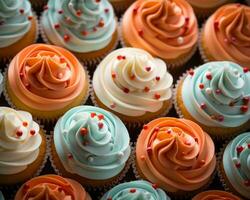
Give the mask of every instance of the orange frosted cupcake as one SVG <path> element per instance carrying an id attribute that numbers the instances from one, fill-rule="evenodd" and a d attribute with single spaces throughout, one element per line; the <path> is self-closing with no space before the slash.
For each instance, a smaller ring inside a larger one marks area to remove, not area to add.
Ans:
<path id="1" fill-rule="evenodd" d="M 130 6 L 123 16 L 121 27 L 122 42 L 124 46 L 129 46 L 144 49 L 156 57 L 158 57 L 166 61 L 171 66 L 181 66 L 191 58 L 196 49 L 198 38 L 198 24 L 192 8 L 185 0 L 147 0 L 149 1 L 142 0 L 138 0 Z"/>
<path id="2" fill-rule="evenodd" d="M 201 32 L 200 41 L 200 50 L 202 57 L 205 62 L 212 61 L 232 61 L 239 64 L 243 67 L 250 69 L 250 29 L 248 28 L 250 25 L 250 7 L 240 4 L 228 4 L 218 9 L 206 22 Z"/>
<path id="3" fill-rule="evenodd" d="M 38 33 L 37 21 L 36 16 L 32 11 L 30 3 L 28 0 L 10 0 L 12 1 L 5 0 L 1 0 L 0 3 L 0 60 L 6 60 L 14 56 L 21 50 L 27 46 L 34 43 L 37 39 Z"/>
<path id="4" fill-rule="evenodd" d="M 141 178 L 151 181 L 171 194 L 182 197 L 188 195 L 190 195 L 202 189 L 208 185 L 212 179 L 216 164 L 215 149 L 214 144 L 210 136 L 206 133 L 195 123 L 189 120 L 173 118 L 159 118 L 150 122 L 144 126 L 138 138 L 136 145 L 136 162 L 135 162 L 137 173 Z"/>
<path id="5" fill-rule="evenodd" d="M 224 191 L 214 190 L 210 190 L 208 191 L 207 191 L 200 193 L 191 199 L 194 200 L 216 200 L 214 199 L 219 200 L 240 200 L 242 199 L 230 193 Z"/>
<path id="6" fill-rule="evenodd" d="M 46 152 L 46 137 L 43 131 L 35 121 L 33 121 L 31 114 L 27 112 L 23 111 L 17 111 L 11 108 L 5 107 L 0 107 L 0 185 L 3 186 L 16 184 L 25 181 L 29 179 L 33 176 L 38 175 L 42 169 L 47 159 Z"/>
<path id="7" fill-rule="evenodd" d="M 40 199 L 55 199 L 61 200 L 65 199 L 84 200 L 91 200 L 91 197 L 79 183 L 71 179 L 60 177 L 62 176 L 52 175 L 44 175 L 32 179 L 23 184 L 20 188 L 15 196 L 14 200 Z"/>
<path id="8" fill-rule="evenodd" d="M 89 80 L 87 73 L 73 54 L 63 48 L 50 45 L 40 44 L 35 44 L 24 49 L 18 54 L 15 57 L 10 63 L 6 79 L 6 98 L 13 107 L 28 111 L 40 119 L 52 120 L 58 118 L 70 108 L 84 103 L 88 96 Z"/>

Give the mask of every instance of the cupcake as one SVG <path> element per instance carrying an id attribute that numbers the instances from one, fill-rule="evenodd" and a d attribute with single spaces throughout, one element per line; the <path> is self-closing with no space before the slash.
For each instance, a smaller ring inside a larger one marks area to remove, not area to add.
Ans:
<path id="1" fill-rule="evenodd" d="M 121 27 L 122 42 L 124 46 L 130 46 L 146 50 L 154 56 L 162 59 L 168 63 L 171 67 L 180 66 L 187 62 L 192 56 L 196 50 L 198 38 L 198 26 L 196 18 L 191 6 L 184 0 L 138 0 L 130 6 L 123 16 Z"/>
<path id="2" fill-rule="evenodd" d="M 100 63 L 95 72 L 93 78 L 93 84 L 92 99 L 94 104 L 112 112 L 113 112 L 126 122 L 131 124 L 142 123 L 160 115 L 165 115 L 171 107 L 172 103 L 172 88 L 173 78 L 167 71 L 166 64 L 160 59 L 152 57 L 150 54 L 143 50 L 135 48 L 121 48 L 111 53 Z"/>
<path id="3" fill-rule="evenodd" d="M 60 47 L 43 44 L 35 44 L 25 48 L 18 54 L 14 58 L 9 65 L 6 77 L 6 98 L 11 105 L 20 109 L 29 111 L 34 116 L 43 120 L 50 121 L 59 117 L 69 109 L 85 102 L 88 96 L 89 80 L 87 73 L 75 56 L 68 51 Z"/>
<path id="4" fill-rule="evenodd" d="M 123 14 L 123 12 L 136 0 L 109 0 L 110 4 L 111 3 L 117 14 Z"/>
<path id="5" fill-rule="evenodd" d="M 44 175 L 42 176 L 36 177 L 28 181 L 21 186 L 17 192 L 14 199 L 15 200 L 39 199 L 57 199 L 64 200 L 68 199 L 81 200 L 91 200 L 90 196 L 80 184 L 74 180 L 55 175 Z"/>
<path id="6" fill-rule="evenodd" d="M 114 187 L 110 190 L 104 194 L 104 196 L 99 200 L 105 200 L 109 199 L 116 200 L 126 199 L 141 200 L 147 199 L 158 200 L 170 200 L 170 199 L 163 190 L 159 188 L 155 185 L 143 180 L 138 180 L 140 181 L 134 181 L 123 183 L 120 184 Z"/>
<path id="7" fill-rule="evenodd" d="M 203 129 L 214 137 L 219 138 L 227 138 L 234 134 L 239 133 L 249 128 L 250 118 L 249 99 L 250 101 L 250 72 L 244 71 L 240 65 L 231 62 L 225 61 L 223 62 L 212 62 L 205 64 L 194 70 L 191 69 L 188 73 L 183 76 L 177 85 L 176 92 L 176 109 L 180 116 L 191 120 L 199 124 Z"/>
<path id="8" fill-rule="evenodd" d="M 224 191 L 214 190 L 208 190 L 210 191 L 205 191 L 200 193 L 191 199 L 194 200 L 216 200 L 214 199 L 219 200 L 226 200 L 224 199 L 231 200 L 240 200 L 242 199 L 230 193 Z"/>
<path id="9" fill-rule="evenodd" d="M 236 137 L 228 143 L 226 147 L 223 149 L 219 158 L 219 174 L 221 181 L 225 187 L 225 189 L 239 195 L 245 199 L 250 199 L 250 170 L 249 166 L 250 156 L 250 131 L 245 133 L 241 134 Z"/>
<path id="10" fill-rule="evenodd" d="M 109 185 L 114 184 L 122 178 L 123 178 L 130 164 L 129 159 L 131 149 L 130 148 L 130 140 L 128 132 L 125 126 L 119 118 L 103 109 L 90 106 L 80 106 L 71 109 L 62 116 L 55 125 L 52 144 L 51 160 L 56 171 L 64 176 L 77 180 L 83 185 L 100 188 Z"/>
<path id="11" fill-rule="evenodd" d="M 47 8 L 43 13 L 41 19 L 41 28 L 43 40 L 47 43 L 49 43 L 64 47 L 72 52 L 80 59 L 87 64 L 93 64 L 98 62 L 110 51 L 116 47 L 118 40 L 117 23 L 112 6 L 107 0 L 98 1 L 90 0 L 71 1 L 65 0 L 49 0 Z"/>
<path id="12" fill-rule="evenodd" d="M 201 18 L 209 16 L 211 14 L 218 8 L 224 4 L 228 3 L 235 2 L 235 0 L 186 0 L 193 8 L 196 15 Z"/>
<path id="13" fill-rule="evenodd" d="M 202 57 L 205 62 L 212 61 L 232 61 L 239 64 L 243 67 L 250 69 L 250 45 L 249 47 L 250 39 L 250 31 L 248 27 L 250 26 L 250 7 L 244 5 L 238 4 L 228 4 L 218 9 L 206 22 L 201 32 L 200 45 L 200 50 Z"/>
<path id="14" fill-rule="evenodd" d="M 42 130 L 36 122 L 34 122 L 30 113 L 23 111 L 17 111 L 13 109 L 6 107 L 0 107 L 0 185 L 10 185 L 22 182 L 26 180 L 39 173 L 43 167 L 47 157 L 46 154 L 46 139 L 45 135 Z"/>
<path id="15" fill-rule="evenodd" d="M 196 123 L 186 119 L 169 118 L 158 118 L 143 126 L 143 128 L 137 140 L 136 146 L 135 165 L 134 165 L 136 176 L 137 177 L 147 180 L 166 190 L 171 196 L 178 197 L 182 199 L 202 190 L 209 185 L 212 180 L 214 171 L 216 166 L 215 148 L 212 140 L 209 135 L 202 130 Z"/>
<path id="16" fill-rule="evenodd" d="M 30 3 L 28 0 L 0 0 L 0 60 L 5 60 L 14 56 L 21 50 L 27 46 L 35 42 L 37 38 L 37 22 L 36 15 L 32 11 Z"/>

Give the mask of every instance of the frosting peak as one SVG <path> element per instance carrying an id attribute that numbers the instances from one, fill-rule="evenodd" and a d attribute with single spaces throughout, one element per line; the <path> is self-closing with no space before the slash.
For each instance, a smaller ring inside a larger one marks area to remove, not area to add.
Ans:
<path id="1" fill-rule="evenodd" d="M 108 107 L 115 105 L 112 109 L 116 112 L 130 116 L 140 116 L 147 112 L 155 112 L 162 108 L 163 102 L 169 100 L 172 96 L 171 85 L 172 87 L 173 80 L 172 76 L 167 72 L 166 65 L 162 60 L 153 57 L 144 50 L 133 48 L 121 48 L 109 54 L 99 65 L 94 73 L 93 82 L 93 86 L 95 93 L 100 100 Z"/>
<path id="2" fill-rule="evenodd" d="M 39 149 L 42 139 L 39 133 L 39 125 L 32 120 L 32 116 L 28 112 L 22 111 L 17 111 L 13 109 L 5 107 L 0 107 L 0 174 L 10 175 L 18 173 L 26 169 L 27 165 L 28 165 L 35 161 L 39 153 Z"/>
<path id="3" fill-rule="evenodd" d="M 57 123 L 54 132 L 54 141 L 56 150 L 65 169 L 70 172 L 93 180 L 104 180 L 113 177 L 121 172 L 125 165 L 130 155 L 129 136 L 126 128 L 122 122 L 114 115 L 102 109 L 89 106 L 79 106 L 68 111 Z M 71 159 L 70 160 L 68 154 Z"/>
<path id="4" fill-rule="evenodd" d="M 185 106 L 196 120 L 208 126 L 219 127 L 235 127 L 243 124 L 250 119 L 249 101 L 247 100 L 250 96 L 250 91 L 249 87 L 250 81 L 250 73 L 241 68 L 242 67 L 234 63 L 225 61 L 226 62 L 212 62 L 205 64 L 194 70 L 194 75 L 188 75 L 184 80 L 182 86 L 182 96 Z M 191 86 L 192 90 L 189 89 Z"/>

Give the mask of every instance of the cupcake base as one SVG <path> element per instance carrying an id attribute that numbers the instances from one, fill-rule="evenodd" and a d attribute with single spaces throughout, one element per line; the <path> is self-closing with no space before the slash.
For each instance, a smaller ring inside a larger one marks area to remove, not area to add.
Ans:
<path id="1" fill-rule="evenodd" d="M 0 48 L 0 60 L 2 60 L 5 62 L 6 62 L 13 57 L 20 51 L 27 46 L 34 44 L 38 37 L 38 27 L 37 18 L 35 14 L 33 12 L 33 18 L 31 21 L 31 26 L 29 31 L 19 40 L 13 44 L 9 46 L 2 48 Z"/>
<path id="2" fill-rule="evenodd" d="M 249 126 L 250 120 L 249 120 L 245 123 L 242 125 L 238 127 L 224 127 L 226 128 L 220 127 L 209 127 L 199 122 L 190 114 L 185 106 L 183 101 L 182 98 L 182 87 L 183 79 L 179 81 L 176 87 L 175 94 L 175 107 L 179 116 L 179 117 L 184 118 L 191 120 L 196 123 L 203 128 L 204 132 L 205 131 L 209 134 L 215 139 L 223 139 L 231 137 L 239 133 L 243 132 L 249 128 Z"/>
<path id="3" fill-rule="evenodd" d="M 12 185 L 24 182 L 24 181 L 28 180 L 33 177 L 39 175 L 47 160 L 47 139 L 45 134 L 43 130 L 41 129 L 39 133 L 40 134 L 42 138 L 42 142 L 40 147 L 39 150 L 39 154 L 37 158 L 34 162 L 27 166 L 27 168 L 21 172 L 15 174 L 7 175 L 0 175 L 0 185 L 6 185 L 4 186 L 11 185 Z"/>
<path id="4" fill-rule="evenodd" d="M 59 156 L 57 154 L 53 140 L 53 136 L 51 136 L 51 141 L 50 152 L 51 150 L 50 156 L 50 160 L 54 169 L 58 175 L 76 180 L 80 183 L 86 187 L 87 187 L 92 190 L 96 190 L 96 189 L 100 190 L 104 188 L 108 188 L 116 184 L 125 177 L 126 172 L 127 172 L 130 167 L 132 160 L 133 159 L 129 158 L 123 170 L 117 175 L 109 179 L 103 180 L 91 180 L 89 179 L 76 174 L 73 174 L 67 171 L 64 167 L 60 160 Z"/>
<path id="5" fill-rule="evenodd" d="M 93 91 L 91 91 L 91 98 L 94 105 L 98 107 L 102 108 L 113 113 L 125 122 L 127 125 L 132 126 L 139 126 L 143 124 L 148 122 L 157 117 L 164 116 L 169 112 L 172 107 L 172 99 L 170 99 L 164 102 L 162 108 L 156 112 L 152 113 L 150 112 L 146 112 L 144 115 L 140 116 L 134 116 L 136 117 L 131 116 L 127 116 L 120 113 L 116 112 L 111 108 L 108 107 L 101 102 Z"/>

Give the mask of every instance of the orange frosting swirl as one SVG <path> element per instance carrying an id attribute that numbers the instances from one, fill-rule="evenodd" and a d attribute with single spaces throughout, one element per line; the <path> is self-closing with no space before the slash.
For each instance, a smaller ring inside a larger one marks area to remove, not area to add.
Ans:
<path id="1" fill-rule="evenodd" d="M 224 191 L 214 190 L 209 190 L 211 191 L 207 191 L 200 193 L 191 199 L 194 200 L 240 200 L 242 199 L 230 193 Z"/>
<path id="2" fill-rule="evenodd" d="M 208 134 L 207 134 L 196 124 L 190 120 L 173 118 L 158 118 L 145 125 L 138 138 L 136 148 L 136 161 L 141 173 L 150 181 L 157 184 L 160 187 L 171 192 L 175 192 L 179 190 L 184 191 L 192 191 L 200 188 L 208 183 L 214 171 L 216 163 L 214 143 Z"/>
<path id="3" fill-rule="evenodd" d="M 27 47 L 17 54 L 10 64 L 8 71 L 8 84 L 19 100 L 30 107 L 39 110 L 48 111 L 60 109 L 71 103 L 82 91 L 84 87 L 86 87 L 85 83 L 87 78 L 85 71 L 77 59 L 68 51 L 60 47 L 43 44 L 35 44 Z"/>
<path id="4" fill-rule="evenodd" d="M 44 175 L 32 179 L 27 182 L 21 186 L 21 187 L 18 191 L 15 197 L 15 200 L 28 200 L 26 199 L 39 200 L 49 199 L 58 200 L 91 200 L 91 197 L 89 195 L 81 185 L 77 182 L 73 180 L 64 178 L 60 176 L 54 175 Z"/>
<path id="5" fill-rule="evenodd" d="M 244 5 L 238 4 L 228 4 L 218 9 L 207 21 L 204 27 L 203 34 L 203 46 L 208 53 L 213 58 L 207 58 L 210 60 L 215 60 L 222 61 L 226 60 L 235 62 L 239 64 L 243 67 L 247 67 L 250 68 L 250 28 L 250 7 Z"/>
<path id="6" fill-rule="evenodd" d="M 188 53 L 193 49 L 197 42 L 198 38 L 198 28 L 197 21 L 191 6 L 184 0 L 139 0 L 132 4 L 124 15 L 122 23 L 122 31 L 124 39 L 133 47 L 141 48 L 146 50 L 155 56 L 168 60 L 175 59 Z"/>

